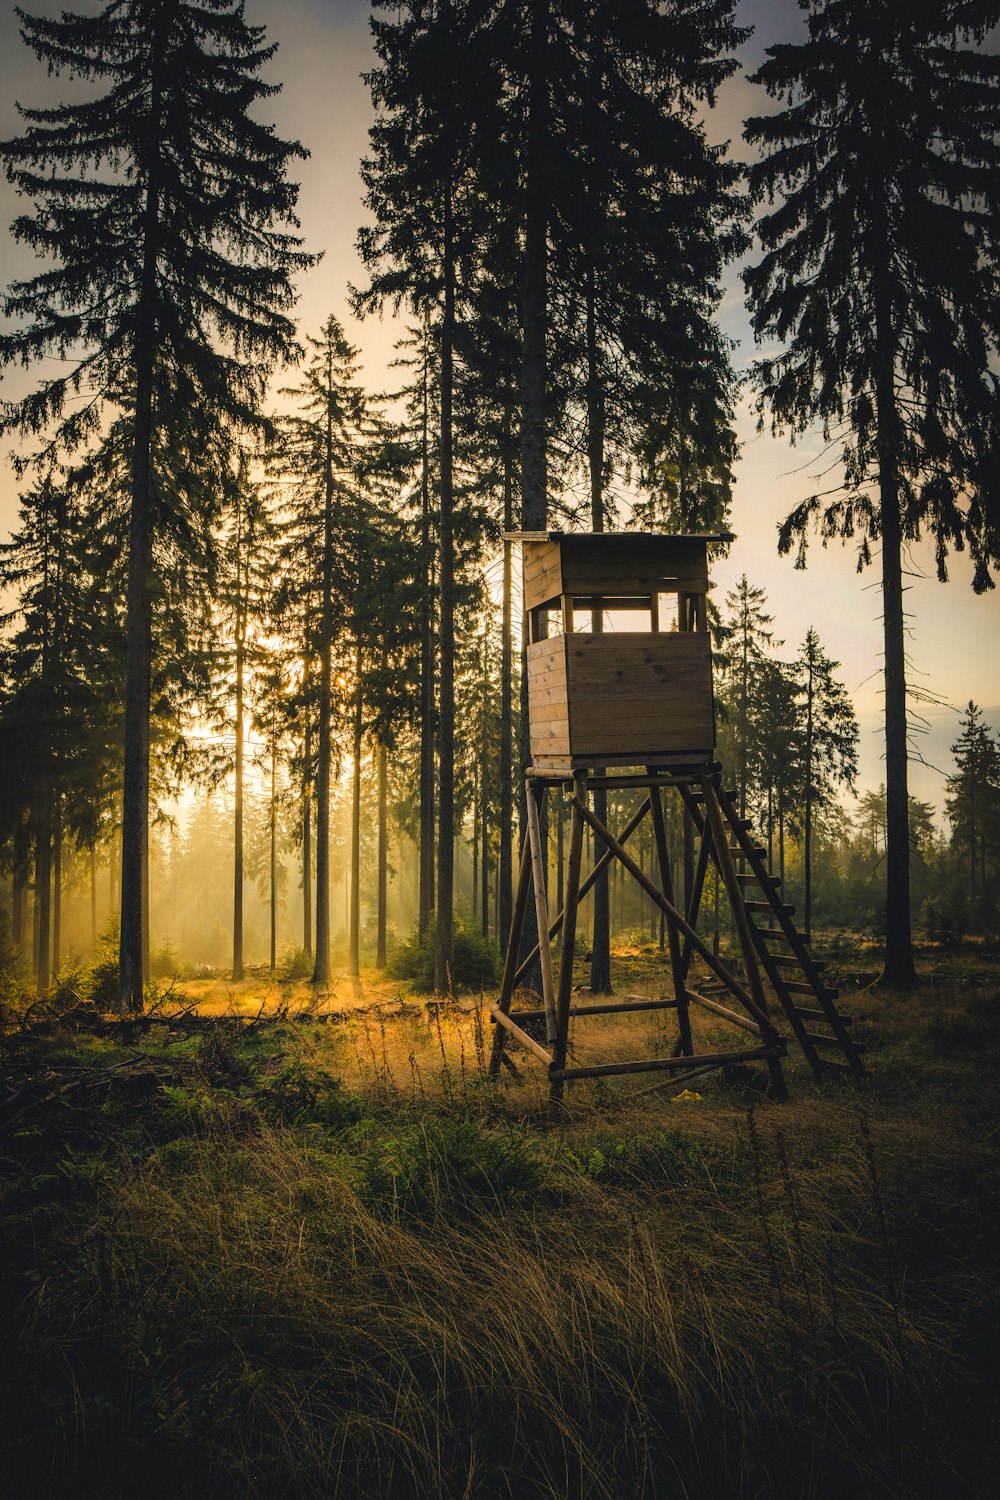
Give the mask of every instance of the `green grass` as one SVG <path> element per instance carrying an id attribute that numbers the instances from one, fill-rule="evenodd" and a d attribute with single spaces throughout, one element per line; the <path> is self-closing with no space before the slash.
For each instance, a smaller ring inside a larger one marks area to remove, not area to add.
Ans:
<path id="1" fill-rule="evenodd" d="M 482 1068 L 488 1036 L 478 1007 L 385 1004 L 332 1020 L 244 1026 L 231 1019 L 191 1033 L 150 1025 L 113 1038 L 55 1022 L 5 1036 L 7 1089 L 60 1069 L 85 1083 L 24 1107 L 2 1128 L 2 1495 L 64 1497 L 543 1497 L 547 1500 L 835 1500 L 989 1496 L 996 1469 L 1000 1281 L 996 1265 L 1000 998 L 997 961 L 979 953 L 923 960 L 923 984 L 910 996 L 864 990 L 845 1002 L 869 1048 L 871 1075 L 856 1083 L 789 1068 L 790 1102 L 767 1103 L 747 1079 L 699 1079 L 700 1100 L 677 1102 L 650 1077 L 577 1086 L 561 1119 L 548 1117 L 541 1080 L 525 1057 L 521 1085 L 492 1086 Z M 666 1044 L 655 1022 L 605 1033 L 616 1051 Z"/>

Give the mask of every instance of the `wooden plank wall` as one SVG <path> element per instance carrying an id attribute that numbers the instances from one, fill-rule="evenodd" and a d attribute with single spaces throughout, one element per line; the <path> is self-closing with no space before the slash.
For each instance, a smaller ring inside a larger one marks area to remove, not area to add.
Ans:
<path id="1" fill-rule="evenodd" d="M 559 757 L 568 758 L 570 747 L 570 722 L 566 662 L 567 637 L 559 635 L 533 643 L 527 648 L 529 727 L 532 759 Z"/>
<path id="2" fill-rule="evenodd" d="M 525 612 L 558 599 L 562 591 L 559 541 L 523 541 L 522 548 L 524 608 Z"/>
<path id="3" fill-rule="evenodd" d="M 574 759 L 635 754 L 638 760 L 658 752 L 710 752 L 714 745 L 714 733 L 710 644 L 707 634 L 616 633 L 604 635 L 575 635 L 567 639 L 567 669 L 571 723 L 570 749 Z"/>

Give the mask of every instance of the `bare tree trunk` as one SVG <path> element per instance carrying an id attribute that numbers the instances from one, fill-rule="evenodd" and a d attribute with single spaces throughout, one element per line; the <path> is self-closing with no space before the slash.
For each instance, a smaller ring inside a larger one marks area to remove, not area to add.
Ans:
<path id="1" fill-rule="evenodd" d="M 378 913 L 377 918 L 377 945 L 376 966 L 380 969 L 385 969 L 387 962 L 387 805 L 388 798 L 387 777 L 387 746 L 380 741 L 378 747 L 378 841 L 377 864 Z"/>
<path id="2" fill-rule="evenodd" d="M 882 541 L 882 586 L 885 692 L 886 834 L 886 955 L 882 979 L 885 984 L 905 988 L 915 983 L 910 906 L 910 861 L 905 639 L 902 574 L 902 537 L 898 475 L 898 423 L 895 386 L 895 343 L 887 294 L 879 286 L 876 296 L 876 329 L 878 364 L 876 397 L 878 434 L 880 528 Z"/>
<path id="3" fill-rule="evenodd" d="M 454 663 L 453 412 L 453 351 L 455 308 L 455 274 L 452 182 L 448 179 L 444 183 L 443 275 L 443 309 L 441 334 L 440 413 L 440 519 L 439 528 L 440 674 L 439 697 L 437 895 L 435 961 L 435 987 L 438 993 L 450 992 L 452 986 L 453 958 L 455 820 L 454 815 L 454 736 L 455 732 Z"/>
<path id="4" fill-rule="evenodd" d="M 499 769 L 499 853 L 497 879 L 497 934 L 501 950 L 506 951 L 513 910 L 512 863 L 513 792 L 513 637 L 512 633 L 513 613 L 512 543 L 505 539 L 503 543 L 503 578 L 501 668 L 501 713 Z M 505 538 L 511 532 L 513 521 L 513 462 L 510 414 L 509 409 L 505 409 L 503 443 L 503 522 Z"/>
<path id="5" fill-rule="evenodd" d="M 277 945 L 276 941 L 277 927 L 277 736 L 272 737 L 271 754 L 270 819 L 270 956 L 269 967 L 272 975 L 276 972 Z"/>
<path id="6" fill-rule="evenodd" d="M 588 453 L 592 529 L 599 533 L 604 532 L 604 470 L 605 404 L 598 363 L 596 312 L 596 286 L 593 266 L 588 264 L 586 298 Z M 603 871 L 594 887 L 591 975 L 591 989 L 597 994 L 612 993 L 610 950 L 611 925 L 608 871 Z M 594 770 L 592 777 L 595 815 L 606 825 L 608 816 L 607 793 L 599 784 L 604 772 Z M 593 610 L 592 627 L 595 634 L 603 632 L 603 610 Z"/>
<path id="7" fill-rule="evenodd" d="M 474 774 L 473 801 L 473 822 L 471 846 L 472 862 L 472 870 L 471 911 L 474 918 L 479 908 L 479 862 L 480 840 L 480 799 L 479 778 L 478 774 Z"/>
<path id="8" fill-rule="evenodd" d="M 152 656 L 152 489 L 153 377 L 156 341 L 155 298 L 160 206 L 159 173 L 159 137 L 162 94 L 158 69 L 154 67 L 146 141 L 147 167 L 142 250 L 134 344 L 135 390 L 127 585 L 126 670 L 124 717 L 124 775 L 122 813 L 121 893 L 118 1012 L 142 1012 L 148 958 L 148 911 L 144 886 L 148 862 L 151 660 Z M 169 18 L 165 6 L 157 14 L 153 47 Z"/>
<path id="9" fill-rule="evenodd" d="M 522 264 L 521 306 L 523 327 L 521 413 L 521 524 L 524 531 L 542 531 L 547 526 L 547 422 L 548 232 L 549 210 L 545 167 L 549 156 L 549 116 L 547 62 L 549 23 L 549 0 L 536 0 L 531 9 L 531 26 L 524 198 L 525 204 L 524 249 Z M 526 658 L 527 628 L 522 631 L 521 709 L 519 745 L 522 776 L 520 819 L 522 841 L 527 835 L 526 802 L 523 779 L 530 760 Z M 521 941 L 522 953 L 532 950 L 538 939 L 535 903 L 528 901 Z M 541 986 L 540 968 L 536 960 L 525 977 L 526 985 L 539 992 Z M 548 845 L 545 797 L 541 799 L 539 809 L 543 846 Z"/>
<path id="10" fill-rule="evenodd" d="M 351 867 L 349 921 L 349 957 L 348 972 L 353 978 L 360 975 L 360 831 L 362 732 L 363 721 L 362 660 L 360 647 L 356 647 L 355 661 L 356 679 L 354 714 L 351 837 Z"/>
<path id="11" fill-rule="evenodd" d="M 813 786 L 813 668 L 810 650 L 810 658 L 807 670 L 807 706 L 804 803 L 804 911 L 803 934 L 807 942 L 811 941 L 812 903 L 812 832 Z"/>
<path id="12" fill-rule="evenodd" d="M 98 932 L 97 915 L 97 873 L 95 848 L 92 843 L 89 852 L 90 874 L 90 891 L 91 941 L 92 949 L 96 948 Z"/>
<path id="13" fill-rule="evenodd" d="M 14 867 L 12 874 L 12 940 L 24 961 L 25 897 L 25 878 L 22 866 L 18 861 Z"/>
<path id="14" fill-rule="evenodd" d="M 330 888 L 331 882 L 330 823 L 332 742 L 331 727 L 332 706 L 333 564 L 333 375 L 332 355 L 328 357 L 324 476 L 324 531 L 322 624 L 319 657 L 316 862 L 316 948 L 312 983 L 328 983 L 330 976 Z"/>
<path id="15" fill-rule="evenodd" d="M 37 857 L 36 851 L 36 865 L 32 890 L 33 897 L 32 906 L 32 930 L 31 971 L 35 979 L 37 989 L 40 949 L 39 938 L 41 922 L 40 897 L 38 882 Z"/>
<path id="16" fill-rule="evenodd" d="M 62 855 L 63 839 L 62 816 L 62 795 L 57 792 L 54 798 L 52 874 L 53 884 L 52 907 L 52 925 L 53 947 L 52 972 L 54 977 L 58 977 L 61 965 L 62 931 Z"/>
<path id="17" fill-rule="evenodd" d="M 489 823 L 487 797 L 487 780 L 486 757 L 484 753 L 480 769 L 480 810 L 481 854 L 481 900 L 480 923 L 483 936 L 488 938 L 490 929 L 489 914 L 490 880 Z"/>
<path id="18" fill-rule="evenodd" d="M 35 876 L 35 958 L 36 986 L 39 994 L 46 994 L 50 979 L 50 911 L 52 815 L 52 794 L 50 786 L 45 786 L 41 794 L 36 835 Z"/>
<path id="19" fill-rule="evenodd" d="M 233 954 L 232 977 L 234 982 L 242 981 L 244 975 L 243 946 L 244 851 L 243 847 L 244 795 L 243 741 L 244 737 L 244 652 L 241 628 L 238 622 L 236 636 L 236 699 L 234 732 L 235 736 L 234 846 Z M 237 611 L 242 611 L 237 597 Z M 239 592 L 239 574 L 238 570 L 237 592 Z M 239 570 L 239 556 L 236 565 Z"/>
<path id="20" fill-rule="evenodd" d="M 429 403 L 429 317 L 425 314 L 423 336 L 421 478 L 421 544 L 424 563 L 421 633 L 420 815 L 419 844 L 418 932 L 422 938 L 427 933 L 434 910 L 435 859 L 434 848 L 436 809 L 434 781 L 435 761 L 435 683 L 432 534 L 430 512 L 429 435 L 430 422 Z"/>
<path id="21" fill-rule="evenodd" d="M 307 714 L 304 735 L 302 803 L 303 831 L 303 868 L 302 879 L 303 901 L 303 951 L 308 956 L 312 956 L 312 834 L 311 768 L 311 726 Z"/>

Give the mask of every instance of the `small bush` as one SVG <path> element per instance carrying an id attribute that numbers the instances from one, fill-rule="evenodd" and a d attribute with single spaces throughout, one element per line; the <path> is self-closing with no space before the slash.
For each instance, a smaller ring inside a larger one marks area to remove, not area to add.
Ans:
<path id="1" fill-rule="evenodd" d="M 501 958 L 498 946 L 492 938 L 485 937 L 476 929 L 459 921 L 454 930 L 454 965 L 451 978 L 453 990 L 476 990 L 496 985 L 500 978 Z M 389 957 L 389 972 L 392 977 L 410 981 L 414 989 L 423 993 L 434 992 L 434 980 L 436 929 L 432 923 L 423 939 L 416 933 L 396 948 Z"/>
<path id="2" fill-rule="evenodd" d="M 179 965 L 171 943 L 167 940 L 158 949 L 154 950 L 150 957 L 150 977 L 155 978 L 176 978 L 179 973 Z"/>
<path id="3" fill-rule="evenodd" d="M 263 1115 L 272 1123 L 289 1125 L 318 1124 L 337 1129 L 356 1124 L 363 1116 L 364 1111 L 361 1103 L 343 1090 L 339 1080 L 325 1070 L 305 1067 L 298 1061 L 282 1070 L 255 1094 L 255 1100 Z"/>
<path id="4" fill-rule="evenodd" d="M 312 976 L 314 968 L 314 957 L 304 948 L 286 949 L 281 956 L 279 968 L 282 979 L 290 981 L 308 979 Z"/>

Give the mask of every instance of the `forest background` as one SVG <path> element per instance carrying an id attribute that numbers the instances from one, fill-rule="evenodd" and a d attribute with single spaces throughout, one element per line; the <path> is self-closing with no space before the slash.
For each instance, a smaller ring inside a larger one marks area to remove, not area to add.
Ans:
<path id="1" fill-rule="evenodd" d="M 775 657 L 796 658 L 809 628 L 815 628 L 858 717 L 856 802 L 847 794 L 826 832 L 826 861 L 816 875 L 820 919 L 878 931 L 883 838 L 878 829 L 882 755 L 880 606 L 875 571 L 858 572 L 852 546 L 815 547 L 804 573 L 776 553 L 776 527 L 814 485 L 828 460 L 819 434 L 808 434 L 792 449 L 783 437 L 757 431 L 750 392 L 744 391 L 735 407 L 736 456 L 731 521 L 738 540 L 713 566 L 718 607 L 744 577 L 766 594 Z M 366 3 L 311 4 L 293 0 L 277 9 L 249 3 L 247 19 L 268 24 L 268 38 L 281 48 L 267 75 L 285 86 L 265 107 L 282 138 L 302 140 L 312 155 L 295 166 L 304 244 L 324 258 L 297 278 L 299 335 L 315 338 L 332 311 L 358 349 L 362 381 L 369 392 L 392 391 L 400 385 L 397 341 L 406 334 L 406 315 L 354 319 L 346 287 L 366 281 L 356 248 L 356 227 L 366 221 L 358 163 L 367 150 L 372 101 L 361 75 L 374 64 Z M 911 680 L 919 695 L 909 783 L 920 837 L 914 915 L 942 930 L 991 925 L 989 903 L 977 916 L 969 906 L 947 810 L 947 786 L 964 706 L 973 699 L 994 731 L 1000 721 L 995 642 L 1000 620 L 996 593 L 973 594 L 969 560 L 952 556 L 948 586 L 936 582 L 932 541 L 907 549 Z M 151 943 L 159 967 L 228 967 L 231 950 L 231 793 L 226 782 L 209 791 L 203 774 L 164 799 L 151 850 Z M 289 767 L 280 766 L 276 875 L 271 881 L 267 738 L 257 726 L 247 735 L 248 785 L 246 952 L 248 962 L 268 962 L 270 902 L 276 901 L 277 944 L 287 959 L 305 944 L 300 833 Z M 740 0 L 735 19 L 753 32 L 736 50 L 741 68 L 721 85 L 716 106 L 706 117 L 709 139 L 729 142 L 737 159 L 749 150 L 740 139 L 744 118 L 767 108 L 762 92 L 746 80 L 774 41 L 799 40 L 805 21 L 791 0 Z M 91 948 L 95 930 L 106 931 L 117 901 L 113 830 L 91 870 L 86 851 L 66 849 L 60 963 Z M 417 914 L 418 896 L 409 765 L 390 784 L 389 938 L 405 939 Z M 16 132 L 15 97 L 36 102 L 60 87 L 35 71 L 28 87 L 25 54 L 8 11 L 0 60 L 0 131 Z M 350 745 L 334 796 L 334 946 L 346 947 L 350 917 Z M 473 848 L 475 797 L 466 765 L 460 796 L 456 910 L 477 922 L 481 905 L 480 851 Z M 749 256 L 726 266 L 718 321 L 741 372 L 755 354 L 739 271 Z M 363 946 L 374 957 L 376 800 L 374 777 L 363 782 Z M 18 482 L 6 465 L 0 483 L 0 524 L 9 531 L 16 525 Z M 947 871 L 948 899 L 923 910 L 938 877 L 921 886 L 920 870 L 936 859 Z M 788 871 L 793 891 L 801 880 L 800 827 L 790 818 Z M 6 246 L 4 277 L 30 274 L 34 262 L 26 249 Z M 14 369 L 4 373 L 4 399 L 17 400 L 31 388 L 33 374 Z M 646 924 L 650 914 L 634 903 L 613 913 L 622 933 Z M 497 605 L 500 558 L 495 548 L 485 561 L 486 597 Z M 192 743 L 209 752 L 217 732 L 203 715 L 188 730 Z M 9 222 L 16 210 L 13 190 L 2 186 L 0 209 Z M 498 932 L 494 862 L 490 930 Z M 272 397 L 279 412 L 293 406 L 276 388 Z"/>

